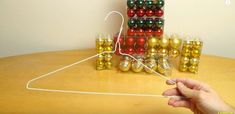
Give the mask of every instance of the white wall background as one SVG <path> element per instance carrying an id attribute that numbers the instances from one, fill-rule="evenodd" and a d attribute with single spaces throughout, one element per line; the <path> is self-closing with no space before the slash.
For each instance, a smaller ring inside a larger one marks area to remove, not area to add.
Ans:
<path id="1" fill-rule="evenodd" d="M 9 56 L 48 51 L 77 49 L 90 48 L 95 46 L 94 40 L 97 33 L 116 33 L 119 29 L 120 18 L 118 16 L 114 16 L 105 24 L 103 20 L 105 16 L 109 11 L 114 10 L 120 11 L 125 15 L 126 0 L 0 0 L 0 57 L 4 57 Z M 235 2 L 232 0 L 232 4 L 230 6 L 226 6 L 223 0 L 166 0 L 165 14 L 166 24 L 165 31 L 168 33 L 186 33 L 196 35 L 201 37 L 205 43 L 204 53 L 208 54 L 228 57 L 235 58 Z"/>

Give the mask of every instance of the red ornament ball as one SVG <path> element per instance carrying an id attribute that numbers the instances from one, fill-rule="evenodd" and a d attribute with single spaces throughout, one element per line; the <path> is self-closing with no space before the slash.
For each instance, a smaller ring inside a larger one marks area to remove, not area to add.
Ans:
<path id="1" fill-rule="evenodd" d="M 142 29 L 138 29 L 137 34 L 139 36 L 144 36 L 144 30 Z"/>
<path id="2" fill-rule="evenodd" d="M 152 36 L 153 34 L 153 30 L 151 29 L 146 29 L 148 30 L 144 33 L 148 36 Z"/>
<path id="3" fill-rule="evenodd" d="M 125 36 L 121 35 L 119 41 L 121 46 L 122 45 L 124 44 L 124 37 Z M 114 43 L 116 43 L 118 38 L 118 34 L 114 36 Z"/>
<path id="4" fill-rule="evenodd" d="M 133 29 L 128 29 L 127 34 L 130 36 L 134 36 L 135 34 L 135 30 Z"/>
<path id="5" fill-rule="evenodd" d="M 164 11 L 162 9 L 158 9 L 155 11 L 155 15 L 158 17 L 162 17 L 164 15 Z"/>
<path id="6" fill-rule="evenodd" d="M 163 35 L 163 30 L 161 29 L 157 29 L 157 32 L 156 30 L 155 35 L 159 37 Z"/>
<path id="7" fill-rule="evenodd" d="M 145 54 L 145 48 L 143 47 L 137 47 L 136 52 L 137 54 L 141 55 Z"/>
<path id="8" fill-rule="evenodd" d="M 135 15 L 135 10 L 133 9 L 128 9 L 127 12 L 128 17 L 134 17 Z"/>
<path id="9" fill-rule="evenodd" d="M 135 42 L 135 38 L 133 37 L 127 37 L 126 40 L 125 44 L 128 46 L 134 46 Z"/>
<path id="10" fill-rule="evenodd" d="M 149 10 L 146 11 L 146 16 L 150 17 L 154 15 L 154 11 L 149 9 Z"/>
<path id="11" fill-rule="evenodd" d="M 146 39 L 143 37 L 139 37 L 138 39 L 137 37 L 137 42 L 136 42 L 138 46 L 144 47 L 146 42 Z"/>
<path id="12" fill-rule="evenodd" d="M 131 54 L 130 55 L 134 54 L 135 51 L 133 47 L 127 47 L 125 50 L 126 55 L 127 54 Z"/>
<path id="13" fill-rule="evenodd" d="M 119 48 L 117 46 L 117 49 L 115 53 L 116 55 L 120 55 Z M 120 50 L 123 54 L 125 52 L 124 49 L 125 48 L 120 48 Z"/>
<path id="14" fill-rule="evenodd" d="M 145 13 L 144 9 L 138 9 L 137 11 L 137 15 L 138 17 L 142 17 L 146 14 Z"/>

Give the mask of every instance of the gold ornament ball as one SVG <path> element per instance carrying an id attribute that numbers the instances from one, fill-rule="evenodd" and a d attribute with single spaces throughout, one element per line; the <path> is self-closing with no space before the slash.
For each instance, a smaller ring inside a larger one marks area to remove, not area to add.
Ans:
<path id="1" fill-rule="evenodd" d="M 193 65 L 189 67 L 189 71 L 192 73 L 197 73 L 198 71 L 198 66 L 194 65 Z"/>
<path id="2" fill-rule="evenodd" d="M 104 59 L 105 57 L 105 61 L 111 61 L 112 57 L 112 55 L 110 54 L 105 54 Z"/>
<path id="3" fill-rule="evenodd" d="M 168 54 L 168 50 L 163 48 L 158 50 L 158 55 L 161 57 L 166 57 Z"/>
<path id="4" fill-rule="evenodd" d="M 193 48 L 200 50 L 201 50 L 202 46 L 203 46 L 203 42 L 201 41 L 194 41 L 193 44 Z"/>
<path id="5" fill-rule="evenodd" d="M 169 55 L 174 58 L 178 57 L 180 53 L 179 50 L 175 49 L 171 49 L 169 52 Z"/>
<path id="6" fill-rule="evenodd" d="M 181 57 L 180 63 L 183 64 L 188 64 L 190 60 L 189 57 Z"/>
<path id="7" fill-rule="evenodd" d="M 193 65 L 198 65 L 199 63 L 199 58 L 191 58 L 190 60 L 190 64 Z"/>
<path id="8" fill-rule="evenodd" d="M 104 48 L 102 46 L 98 46 L 96 49 L 98 53 L 100 53 L 104 51 Z"/>
<path id="9" fill-rule="evenodd" d="M 99 70 L 104 70 L 104 65 L 105 65 L 103 61 L 101 61 L 97 60 L 96 63 L 96 69 Z"/>
<path id="10" fill-rule="evenodd" d="M 119 69 L 124 72 L 126 72 L 130 70 L 131 66 L 131 62 L 128 60 L 125 60 L 121 61 L 119 65 Z"/>
<path id="11" fill-rule="evenodd" d="M 110 69 L 108 70 L 112 69 L 112 62 L 110 61 L 106 62 L 105 61 L 105 65 L 106 69 Z"/>
<path id="12" fill-rule="evenodd" d="M 148 53 L 157 53 L 157 50 L 154 48 L 149 48 L 148 51 Z"/>
<path id="13" fill-rule="evenodd" d="M 99 56 L 98 54 L 97 61 L 103 61 L 104 59 L 104 55 L 100 54 Z"/>
<path id="14" fill-rule="evenodd" d="M 192 57 L 196 58 L 199 58 L 201 54 L 201 53 L 198 49 L 194 49 L 194 51 L 193 49 L 191 53 Z"/>
<path id="15" fill-rule="evenodd" d="M 105 51 L 111 52 L 113 49 L 114 48 L 110 46 L 106 46 L 108 47 L 105 47 Z"/>
<path id="16" fill-rule="evenodd" d="M 184 41 L 183 46 L 183 48 L 192 48 L 193 44 L 193 41 Z"/>
<path id="17" fill-rule="evenodd" d="M 148 39 L 148 46 L 152 48 L 156 47 L 158 44 L 158 39 L 156 37 L 152 37 Z"/>
<path id="18" fill-rule="evenodd" d="M 186 72 L 188 69 L 187 65 L 185 64 L 180 64 L 179 69 L 181 72 Z"/>
<path id="19" fill-rule="evenodd" d="M 159 40 L 159 45 L 163 48 L 167 48 L 169 45 L 169 39 L 164 37 L 163 38 Z"/>
<path id="20" fill-rule="evenodd" d="M 182 55 L 187 57 L 190 56 L 190 49 L 186 48 L 183 48 L 181 53 Z"/>
<path id="21" fill-rule="evenodd" d="M 170 41 L 170 47 L 172 48 L 179 49 L 181 47 L 182 41 L 181 39 L 177 38 L 171 38 Z"/>
<path id="22" fill-rule="evenodd" d="M 104 39 L 102 38 L 97 38 L 96 41 L 96 45 L 99 46 L 103 45 L 104 43 Z"/>
<path id="23" fill-rule="evenodd" d="M 132 71 L 136 72 L 137 73 L 141 72 L 143 70 L 144 66 L 138 61 L 133 61 L 132 64 Z"/>
<path id="24" fill-rule="evenodd" d="M 147 60 L 145 64 L 148 68 L 144 67 L 146 68 L 144 68 L 146 72 L 152 74 L 150 73 L 154 73 L 152 72 L 157 70 L 157 67 L 156 60 L 152 59 L 148 59 L 150 60 Z M 149 68 L 150 68 L 150 69 L 149 70 Z"/>
<path id="25" fill-rule="evenodd" d="M 104 40 L 104 45 L 107 46 L 112 46 L 113 42 L 114 41 L 110 38 L 108 38 Z"/>

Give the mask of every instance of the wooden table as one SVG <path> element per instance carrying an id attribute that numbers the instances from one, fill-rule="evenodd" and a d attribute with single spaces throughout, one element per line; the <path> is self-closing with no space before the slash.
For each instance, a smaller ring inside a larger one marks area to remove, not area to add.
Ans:
<path id="1" fill-rule="evenodd" d="M 95 54 L 95 50 L 76 50 L 70 51 L 52 52 L 33 54 L 13 57 L 3 58 L 0 59 L 0 114 L 15 113 L 20 114 L 25 113 L 29 113 L 33 114 L 37 113 L 44 114 L 111 114 L 190 114 L 189 110 L 182 108 L 173 108 L 167 105 L 167 98 L 144 97 L 124 96 L 94 95 L 84 94 L 58 93 L 52 92 L 30 91 L 25 88 L 27 81 L 38 76 L 72 63 Z M 165 80 L 155 75 L 151 75 L 144 73 L 136 74 L 131 72 L 125 73 L 119 72 L 115 67 L 113 70 L 97 71 L 95 69 L 95 59 L 70 68 L 42 79 L 35 81 L 31 86 L 36 87 L 54 89 L 89 91 L 104 92 L 127 93 L 150 94 L 162 94 L 163 91 L 170 87 L 165 84 Z M 174 69 L 172 77 L 187 77 L 203 81 L 211 85 L 221 96 L 224 100 L 235 107 L 235 60 L 227 58 L 203 55 L 201 59 L 200 69 L 198 75 L 194 75 L 186 73 L 181 73 Z"/>

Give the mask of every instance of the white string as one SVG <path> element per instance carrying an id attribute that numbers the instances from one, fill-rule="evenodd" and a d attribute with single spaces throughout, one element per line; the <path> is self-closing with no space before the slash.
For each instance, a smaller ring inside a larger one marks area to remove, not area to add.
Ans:
<path id="1" fill-rule="evenodd" d="M 115 44 L 115 47 L 113 51 L 106 51 L 89 57 L 71 64 L 58 69 L 45 74 L 32 79 L 28 81 L 26 85 L 26 89 L 31 90 L 37 91 L 52 92 L 68 93 L 81 94 L 87 94 L 100 95 L 104 95 L 121 96 L 129 96 L 150 97 L 167 98 L 184 98 L 180 96 L 166 96 L 160 95 L 142 94 L 138 94 L 120 93 L 113 93 L 95 92 L 78 91 L 64 90 L 48 89 L 38 88 L 30 87 L 30 86 L 34 81 L 50 76 L 52 76 L 52 74 L 56 73 L 71 67 L 87 61 L 93 58 L 95 58 L 99 56 L 99 55 L 106 54 L 113 54 L 117 51 L 117 47 L 120 54 L 124 56 L 128 56 L 137 61 L 146 68 L 151 71 L 155 74 L 166 80 L 170 80 L 174 84 L 175 82 L 171 80 L 167 77 L 157 72 L 150 68 L 140 61 L 134 57 L 128 54 L 124 53 L 121 52 L 120 39 L 121 34 L 123 29 L 124 22 L 124 18 L 122 14 L 120 12 L 116 11 L 110 11 L 105 18 L 105 22 L 111 14 L 117 14 L 121 16 L 122 17 L 122 21 L 120 29 L 118 36 L 117 41 Z"/>

